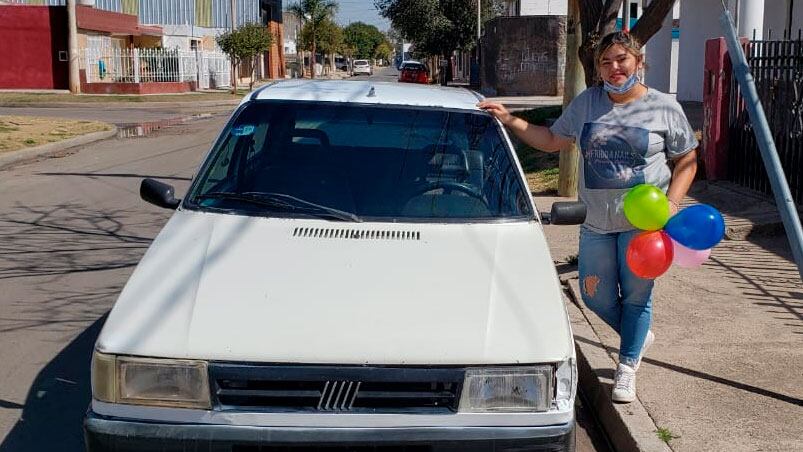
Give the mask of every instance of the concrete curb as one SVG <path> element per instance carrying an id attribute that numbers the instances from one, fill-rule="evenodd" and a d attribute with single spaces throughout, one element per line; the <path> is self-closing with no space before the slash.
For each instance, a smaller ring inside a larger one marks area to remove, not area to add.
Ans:
<path id="1" fill-rule="evenodd" d="M 567 292 L 569 299 L 566 303 L 575 339 L 578 363 L 579 387 L 604 430 L 614 449 L 619 452 L 671 452 L 669 446 L 658 438 L 656 426 L 649 414 L 639 400 L 629 404 L 614 404 L 611 399 L 612 377 L 616 364 L 595 332 L 580 306 L 579 288 L 577 279 L 563 280 L 568 288 Z"/>
<path id="2" fill-rule="evenodd" d="M 0 169 L 4 169 L 9 166 L 18 163 L 31 160 L 66 150 L 73 147 L 80 146 L 88 144 L 113 137 L 117 135 L 118 131 L 117 127 L 113 126 L 111 130 L 96 132 L 75 137 L 56 142 L 44 144 L 39 146 L 9 152 L 5 155 L 0 155 Z"/>
<path id="3" fill-rule="evenodd" d="M 177 108 L 210 107 L 237 106 L 242 100 L 224 100 L 220 101 L 191 101 L 169 102 L 66 102 L 0 102 L 0 107 L 15 108 L 87 108 L 104 109 L 109 108 L 122 109 L 129 108 L 133 109 L 138 108 L 155 108 L 166 107 Z"/>

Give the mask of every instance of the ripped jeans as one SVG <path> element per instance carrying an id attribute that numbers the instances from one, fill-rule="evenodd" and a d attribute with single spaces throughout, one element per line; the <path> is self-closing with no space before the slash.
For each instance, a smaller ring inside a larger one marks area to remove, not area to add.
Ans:
<path id="1" fill-rule="evenodd" d="M 654 284 L 653 280 L 642 279 L 633 274 L 626 263 L 626 251 L 631 238 L 641 231 L 602 234 L 591 231 L 583 225 L 580 230 L 579 253 L 579 273 L 582 298 L 587 307 L 598 315 L 620 335 L 619 362 L 633 367 L 638 359 L 652 320 L 652 291 Z"/>

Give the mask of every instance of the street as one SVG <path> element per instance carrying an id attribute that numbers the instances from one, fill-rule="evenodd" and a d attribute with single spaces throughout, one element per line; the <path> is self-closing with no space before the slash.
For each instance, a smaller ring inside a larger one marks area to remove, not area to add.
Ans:
<path id="1" fill-rule="evenodd" d="M 200 161 L 228 117 L 219 110 L 213 116 L 157 131 L 146 137 L 107 140 L 86 146 L 72 154 L 0 170 L 0 208 L 4 213 L 0 225 L 3 238 L 0 250 L 0 277 L 3 281 L 3 295 L 0 299 L 0 439 L 0 451 L 82 450 L 82 419 L 90 399 L 90 360 L 92 347 L 107 314 L 127 278 L 171 212 L 147 204 L 138 197 L 141 178 L 152 177 L 175 185 L 178 196 L 183 194 Z M 589 412 L 583 408 L 578 398 L 578 451 L 608 451 Z M 108 120 L 123 119 L 125 123 L 168 117 L 165 111 L 143 111 L 140 116 L 111 109 L 105 110 Z M 45 109 L 40 114 L 90 118 L 101 111 Z M 381 68 L 371 80 L 395 81 L 395 68 Z M 25 114 L 38 114 L 39 109 L 26 109 Z M 1 109 L 4 115 L 16 109 Z M 185 110 L 168 110 L 184 114 Z"/>

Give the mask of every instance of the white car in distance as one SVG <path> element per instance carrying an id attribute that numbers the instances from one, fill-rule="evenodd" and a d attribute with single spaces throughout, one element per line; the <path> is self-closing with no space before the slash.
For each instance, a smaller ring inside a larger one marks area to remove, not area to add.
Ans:
<path id="1" fill-rule="evenodd" d="M 555 204 L 550 215 L 537 213 L 511 142 L 500 122 L 476 107 L 480 96 L 463 89 L 386 83 L 294 80 L 265 86 L 244 99 L 209 151 L 183 200 L 175 199 L 173 187 L 148 178 L 141 183 L 141 197 L 155 205 L 176 210 L 134 271 L 110 313 L 95 346 L 92 368 L 92 400 L 84 425 L 88 451 L 293 450 L 305 448 L 450 451 L 481 450 L 509 451 L 574 450 L 576 371 L 573 335 L 542 226 L 549 219 L 558 224 L 581 223 L 585 213 L 580 204 Z"/>
<path id="2" fill-rule="evenodd" d="M 373 75 L 373 68 L 371 64 L 368 60 L 359 59 L 353 61 L 352 72 L 353 75 Z"/>

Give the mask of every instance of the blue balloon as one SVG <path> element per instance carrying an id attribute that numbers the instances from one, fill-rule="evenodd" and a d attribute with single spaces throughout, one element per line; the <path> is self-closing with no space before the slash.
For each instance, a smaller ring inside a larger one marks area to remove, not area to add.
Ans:
<path id="1" fill-rule="evenodd" d="M 696 250 L 704 250 L 714 247 L 723 239 L 725 232 L 725 225 L 723 217 L 717 209 L 705 204 L 697 204 L 684 209 L 671 218 L 665 226 L 665 231 L 677 242 L 688 248 Z"/>

